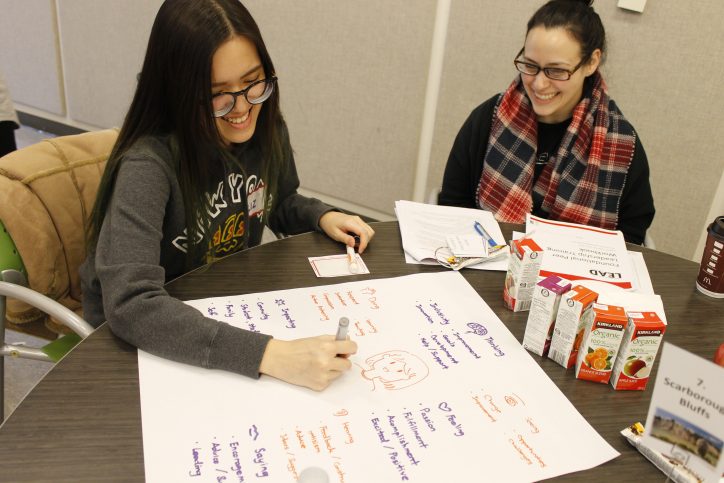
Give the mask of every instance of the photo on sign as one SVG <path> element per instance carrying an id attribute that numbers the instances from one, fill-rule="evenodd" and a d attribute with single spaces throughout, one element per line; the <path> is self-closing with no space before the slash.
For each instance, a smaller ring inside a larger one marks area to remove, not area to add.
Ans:
<path id="1" fill-rule="evenodd" d="M 680 448 L 703 460 L 712 467 L 716 467 L 721 456 L 723 442 L 703 429 L 687 421 L 660 408 L 657 408 L 654 417 L 651 436 Z"/>

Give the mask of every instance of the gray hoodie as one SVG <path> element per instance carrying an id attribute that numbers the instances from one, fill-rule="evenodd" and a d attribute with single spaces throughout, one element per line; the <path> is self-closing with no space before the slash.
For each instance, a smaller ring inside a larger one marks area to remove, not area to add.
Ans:
<path id="1" fill-rule="evenodd" d="M 168 359 L 202 367 L 225 370 L 259 378 L 258 369 L 270 336 L 238 328 L 210 318 L 166 293 L 164 283 L 186 272 L 186 225 L 180 186 L 169 161 L 171 157 L 167 139 L 162 137 L 147 137 L 139 141 L 124 155 L 97 243 L 80 269 L 83 293 L 83 309 L 86 320 L 96 326 L 107 320 L 112 330 L 117 336 L 140 349 Z M 263 161 L 257 150 L 241 145 L 232 150 L 243 169 L 219 162 L 208 191 L 212 238 L 209 256 L 223 256 L 259 243 L 263 226 L 268 224 L 274 231 L 292 234 L 318 229 L 319 218 L 331 208 L 318 200 L 304 197 L 296 192 L 299 182 L 293 158 L 288 159 L 278 181 L 275 207 L 268 220 L 264 220 L 263 205 L 268 197 L 263 192 L 268 181 L 261 179 L 258 168 Z"/>

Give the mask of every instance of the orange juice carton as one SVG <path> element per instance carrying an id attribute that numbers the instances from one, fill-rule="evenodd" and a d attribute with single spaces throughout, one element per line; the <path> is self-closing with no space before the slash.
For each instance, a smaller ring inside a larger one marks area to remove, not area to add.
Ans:
<path id="1" fill-rule="evenodd" d="M 562 295 L 570 290 L 571 282 L 556 275 L 550 275 L 536 284 L 534 291 L 524 336 L 523 345 L 526 349 L 540 356 L 546 356 L 549 349 L 556 316 Z"/>
<path id="2" fill-rule="evenodd" d="M 607 384 L 611 378 L 612 368 L 619 351 L 625 330 L 628 324 L 628 318 L 623 307 L 595 303 L 586 318 L 590 319 L 585 322 L 585 330 L 576 362 L 576 378 Z"/>
<path id="3" fill-rule="evenodd" d="M 544 250 L 536 242 L 529 238 L 510 241 L 510 257 L 508 269 L 506 276 L 503 296 L 506 306 L 515 312 L 528 310 L 531 305 L 534 288 L 536 284 Z"/>
<path id="4" fill-rule="evenodd" d="M 581 285 L 576 285 L 569 291 L 562 295 L 559 305 L 549 351 L 548 357 L 567 369 L 574 366 L 585 329 L 586 318 L 584 316 L 598 297 L 598 293 Z"/>
<path id="5" fill-rule="evenodd" d="M 615 390 L 645 390 L 653 364 L 664 333 L 666 329 L 666 323 L 654 312 L 628 312 L 628 325 L 623 335 L 623 340 L 617 357 L 616 357 L 610 382 Z"/>

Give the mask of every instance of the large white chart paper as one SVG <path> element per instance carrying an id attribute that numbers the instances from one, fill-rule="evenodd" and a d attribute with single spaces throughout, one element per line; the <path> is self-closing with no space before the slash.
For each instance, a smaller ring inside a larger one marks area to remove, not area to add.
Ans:
<path id="1" fill-rule="evenodd" d="M 462 276 L 457 272 L 442 272 L 238 296 L 206 299 L 188 302 L 202 312 L 239 327 L 266 332 L 283 339 L 335 333 L 340 315 L 350 318 L 350 335 L 358 344 L 358 353 L 351 357 L 354 367 L 321 393 L 263 377 L 259 380 L 179 364 L 138 351 L 146 479 L 150 482 L 294 482 L 306 467 L 324 468 L 332 482 L 532 481 L 593 467 L 619 455 L 589 425 Z"/>

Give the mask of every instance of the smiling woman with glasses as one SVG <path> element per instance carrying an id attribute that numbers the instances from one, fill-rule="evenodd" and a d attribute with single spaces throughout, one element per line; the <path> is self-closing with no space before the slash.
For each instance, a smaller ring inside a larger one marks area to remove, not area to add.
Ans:
<path id="1" fill-rule="evenodd" d="M 525 48 L 522 48 L 516 56 L 516 60 L 513 61 L 516 68 L 520 73 L 531 76 L 535 76 L 542 70 L 545 76 L 553 80 L 569 80 L 574 73 L 590 59 L 583 58 L 571 71 L 563 68 L 553 67 L 540 67 L 539 65 L 519 59 L 524 52 Z"/>
<path id="2" fill-rule="evenodd" d="M 606 49 L 604 27 L 590 0 L 551 0 L 537 10 L 528 22 L 524 45 L 512 62 L 519 73 L 504 93 L 494 96 L 473 110 L 457 135 L 447 163 L 438 202 L 444 205 L 482 208 L 491 211 L 500 222 L 523 223 L 528 212 L 542 217 L 622 231 L 627 241 L 642 244 L 655 212 L 649 180 L 649 169 L 646 155 L 637 133 L 608 94 L 606 85 L 599 71 Z"/>
<path id="3" fill-rule="evenodd" d="M 166 0 L 161 6 L 152 27 L 145 59 L 132 103 L 106 167 L 92 212 L 88 238 L 89 254 L 81 269 L 84 316 L 94 326 L 106 321 L 117 336 L 147 352 L 179 362 L 237 373 L 256 378 L 263 374 L 320 391 L 352 366 L 346 357 L 356 351 L 356 344 L 349 340 L 337 341 L 332 334 L 287 341 L 277 340 L 255 330 L 246 330 L 213 319 L 165 293 L 164 283 L 216 259 L 259 244 L 265 227 L 287 235 L 318 229 L 337 241 L 354 247 L 357 235 L 361 253 L 375 233 L 361 218 L 342 213 L 319 201 L 298 194 L 299 181 L 286 125 L 279 106 L 279 88 L 274 66 L 253 17 L 238 0 Z"/>
<path id="4" fill-rule="evenodd" d="M 268 79 L 261 79 L 253 82 L 244 89 L 234 92 L 220 92 L 212 96 L 213 112 L 214 117 L 222 117 L 229 113 L 235 106 L 238 97 L 243 96 L 247 103 L 251 105 L 261 104 L 270 97 L 274 89 L 274 85 L 278 78 L 273 76 Z"/>

